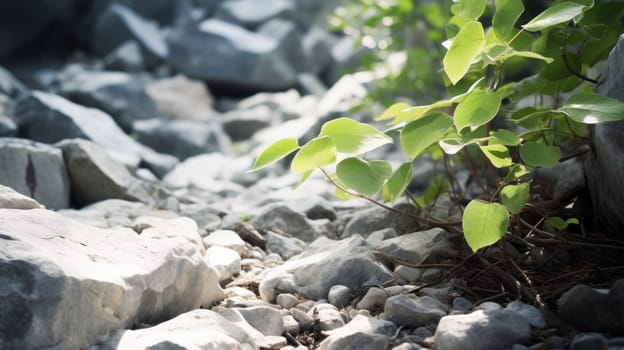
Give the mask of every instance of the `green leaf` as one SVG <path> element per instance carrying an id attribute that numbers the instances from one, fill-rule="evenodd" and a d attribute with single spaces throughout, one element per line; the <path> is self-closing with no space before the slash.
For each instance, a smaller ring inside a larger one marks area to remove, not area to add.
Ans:
<path id="1" fill-rule="evenodd" d="M 445 153 L 449 155 L 453 155 L 457 153 L 466 146 L 471 143 L 467 143 L 461 138 L 447 138 L 443 139 L 438 142 L 440 146 Z"/>
<path id="2" fill-rule="evenodd" d="M 392 105 L 386 109 L 382 115 L 374 119 L 377 121 L 391 119 L 396 117 L 398 113 L 405 109 L 410 108 L 410 105 L 404 102 L 400 102 Z"/>
<path id="3" fill-rule="evenodd" d="M 538 15 L 526 24 L 522 26 L 525 30 L 533 32 L 543 30 L 568 21 L 572 20 L 583 13 L 587 6 L 574 2 L 561 2 L 550 7 Z"/>
<path id="4" fill-rule="evenodd" d="M 453 41 L 443 60 L 443 64 L 444 70 L 452 83 L 454 85 L 462 79 L 467 72 L 472 62 L 482 51 L 485 45 L 485 35 L 481 22 L 472 21 L 463 26 Z"/>
<path id="5" fill-rule="evenodd" d="M 292 190 L 295 190 L 305 182 L 313 172 L 315 170 L 311 169 L 313 170 L 309 170 L 301 174 L 301 176 L 299 180 L 296 184 L 292 186 Z"/>
<path id="6" fill-rule="evenodd" d="M 523 183 L 516 185 L 507 185 L 502 189 L 500 194 L 503 205 L 505 206 L 510 213 L 515 214 L 520 213 L 522 209 L 528 200 L 530 192 L 530 183 Z"/>
<path id="7" fill-rule="evenodd" d="M 453 105 L 453 101 L 449 100 L 441 100 L 429 105 L 409 107 L 404 109 L 397 113 L 395 120 L 390 124 L 396 124 L 404 122 L 412 121 L 420 118 L 431 110 L 439 108 L 449 107 Z"/>
<path id="8" fill-rule="evenodd" d="M 377 160 L 367 162 L 359 158 L 354 157 L 343 160 L 336 165 L 336 174 L 345 185 L 361 194 L 372 196 L 381 190 L 386 180 L 392 173 L 392 168 L 388 162 Z"/>
<path id="9" fill-rule="evenodd" d="M 509 40 L 514 33 L 514 25 L 524 11 L 524 6 L 522 0 L 495 0 L 495 12 L 493 16 L 492 23 L 493 30 L 500 39 L 505 40 Z"/>
<path id="10" fill-rule="evenodd" d="M 579 122 L 587 124 L 593 124 L 610 121 L 615 121 L 624 119 L 624 104 L 618 100 L 593 93 L 588 93 L 582 92 L 570 97 L 559 110 L 563 112 L 572 119 Z"/>
<path id="11" fill-rule="evenodd" d="M 494 139 L 497 143 L 508 146 L 516 146 L 520 144 L 523 140 L 517 134 L 511 131 L 504 129 L 500 129 L 489 133 Z M 492 140 L 489 142 L 492 143 Z"/>
<path id="12" fill-rule="evenodd" d="M 495 117 L 499 110 L 501 105 L 501 99 L 496 93 L 488 90 L 476 90 L 466 97 L 456 108 L 454 116 L 454 123 L 458 132 L 459 132 L 466 127 L 470 127 L 470 130 L 473 131 L 492 120 Z"/>
<path id="13" fill-rule="evenodd" d="M 258 156 L 253 167 L 253 170 L 257 170 L 263 168 L 272 164 L 278 161 L 299 148 L 298 142 L 296 138 L 286 138 L 277 141 L 273 143 L 264 149 Z"/>
<path id="14" fill-rule="evenodd" d="M 453 122 L 449 116 L 440 112 L 434 112 L 407 124 L 400 133 L 401 144 L 405 154 L 412 160 L 421 154 L 424 150 L 444 136 L 452 126 Z"/>
<path id="15" fill-rule="evenodd" d="M 555 228 L 561 231 L 567 229 L 570 224 L 579 224 L 579 220 L 575 218 L 570 218 L 566 220 L 560 217 L 551 217 L 547 219 L 548 223 Z"/>
<path id="16" fill-rule="evenodd" d="M 556 146 L 551 146 L 534 142 L 525 142 L 520 148 L 520 156 L 524 163 L 531 166 L 538 166 L 547 168 L 551 168 L 557 164 L 561 156 L 560 148 Z"/>
<path id="17" fill-rule="evenodd" d="M 479 249 L 497 242 L 505 235 L 509 220 L 507 209 L 502 205 L 498 203 L 490 203 L 479 200 L 472 200 L 465 209 L 462 219 L 462 225 L 465 239 L 474 253 Z"/>
<path id="18" fill-rule="evenodd" d="M 311 140 L 303 146 L 300 149 L 294 158 L 291 164 L 291 171 L 294 173 L 305 173 L 305 172 L 326 166 L 332 163 L 336 160 L 336 147 L 330 138 L 326 136 L 322 136 Z"/>
<path id="19" fill-rule="evenodd" d="M 539 60 L 541 60 L 545 62 L 550 64 L 554 61 L 553 59 L 531 51 L 517 51 L 513 50 L 503 56 L 503 59 L 505 59 L 513 57 L 521 57 Z"/>
<path id="20" fill-rule="evenodd" d="M 349 118 L 339 118 L 325 123 L 320 132 L 319 136 L 325 136 L 329 137 L 335 146 L 337 152 L 349 154 L 359 154 L 368 152 L 392 141 L 392 139 L 372 126 L 368 124 L 358 122 Z"/>
<path id="21" fill-rule="evenodd" d="M 486 6 L 487 0 L 459 0 L 452 6 L 452 10 L 453 14 L 461 16 L 468 19 L 475 20 L 481 16 L 485 10 Z"/>
<path id="22" fill-rule="evenodd" d="M 448 188 L 448 182 L 445 177 L 441 176 L 437 176 L 432 179 L 425 191 L 424 195 L 416 199 L 416 203 L 421 206 L 425 206 L 429 204 L 438 199 L 440 195 L 444 190 Z"/>
<path id="23" fill-rule="evenodd" d="M 513 164 L 509 151 L 504 145 L 500 144 L 492 144 L 484 146 L 478 146 L 484 154 L 490 161 L 494 167 L 499 168 L 508 167 Z"/>
<path id="24" fill-rule="evenodd" d="M 514 164 L 509 170 L 509 172 L 505 178 L 505 179 L 509 181 L 512 180 L 516 180 L 526 175 L 531 174 L 532 170 L 528 167 L 526 165 L 520 164 Z"/>
<path id="25" fill-rule="evenodd" d="M 388 201 L 393 202 L 401 196 L 409 184 L 412 178 L 412 174 L 413 170 L 412 166 L 412 162 L 405 162 L 396 170 L 388 180 L 384 188 L 387 193 L 388 197 Z"/>

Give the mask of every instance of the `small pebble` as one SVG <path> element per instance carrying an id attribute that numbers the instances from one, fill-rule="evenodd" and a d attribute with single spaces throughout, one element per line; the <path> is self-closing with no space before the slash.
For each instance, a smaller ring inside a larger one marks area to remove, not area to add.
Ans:
<path id="1" fill-rule="evenodd" d="M 283 294 L 279 294 L 276 298 L 276 303 L 285 309 L 289 309 L 294 307 L 299 304 L 299 300 L 293 295 L 289 293 L 281 293 Z"/>
<path id="2" fill-rule="evenodd" d="M 373 287 L 368 289 L 367 293 L 365 295 L 356 306 L 357 309 L 363 309 L 368 310 L 372 312 L 382 309 L 388 296 L 383 288 Z"/>
<path id="3" fill-rule="evenodd" d="M 330 288 L 328 295 L 328 301 L 333 305 L 340 308 L 344 307 L 349 304 L 350 299 L 351 295 L 351 291 L 349 287 L 342 285 L 335 285 Z"/>

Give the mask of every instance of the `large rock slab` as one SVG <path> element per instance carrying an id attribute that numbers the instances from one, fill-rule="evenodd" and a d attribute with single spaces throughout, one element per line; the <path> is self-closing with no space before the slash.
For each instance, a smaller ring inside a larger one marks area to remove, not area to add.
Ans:
<path id="1" fill-rule="evenodd" d="M 160 154 L 149 148 L 140 144 L 133 140 L 120 129 L 109 115 L 97 109 L 87 108 L 71 102 L 60 96 L 40 91 L 36 91 L 18 103 L 18 123 L 25 137 L 34 140 L 46 143 L 54 143 L 65 139 L 80 138 L 90 140 L 104 148 L 117 160 L 131 168 L 135 168 L 142 162 L 151 170 L 158 175 L 163 175 L 177 164 L 175 157 Z"/>
<path id="2" fill-rule="evenodd" d="M 392 274 L 382 265 L 374 261 L 370 252 L 372 248 L 360 236 L 355 236 L 339 241 L 334 241 L 327 239 L 321 239 L 310 245 L 306 251 L 268 272 L 260 284 L 259 289 L 261 297 L 266 301 L 273 301 L 278 293 L 298 293 L 310 299 L 316 300 L 327 297 L 331 287 L 338 284 L 342 284 L 354 290 L 360 289 L 363 285 L 372 284 L 379 284 L 392 279 Z"/>
<path id="3" fill-rule="evenodd" d="M 612 286 L 610 290 L 594 289 L 585 285 L 577 285 L 562 295 L 558 301 L 559 310 L 559 314 L 561 318 L 570 323 L 582 331 L 591 332 L 608 332 L 620 335 L 624 335 L 624 320 L 621 315 L 624 315 L 624 279 L 620 279 Z"/>
<path id="4" fill-rule="evenodd" d="M 191 27 L 181 28 L 173 31 L 168 39 L 170 49 L 168 62 L 175 68 L 189 77 L 206 81 L 212 86 L 219 85 L 228 88 L 246 89 L 250 91 L 257 90 L 280 90 L 295 86 L 297 77 L 295 70 L 286 63 L 278 41 L 272 38 L 249 31 L 232 24 L 216 19 L 210 19 L 201 23 L 195 28 Z"/>
<path id="5" fill-rule="evenodd" d="M 11 138 L 0 138 L 0 184 L 6 185 L 27 196 L 35 199 L 47 207 L 55 209 L 63 209 L 69 207 L 70 191 L 70 183 L 62 153 L 60 149 L 44 144 L 23 139 Z"/>
<path id="6" fill-rule="evenodd" d="M 96 346 L 89 350 L 144 350 L 167 349 L 184 350 L 207 349 L 213 350 L 224 349 L 256 350 L 262 343 L 262 335 L 249 326 L 241 326 L 241 321 L 236 322 L 228 319 L 219 314 L 209 310 L 194 310 L 150 328 L 135 330 L 122 330 L 116 332 Z"/>
<path id="7" fill-rule="evenodd" d="M 201 306 L 207 306 L 223 297 L 215 271 L 203 262 L 202 257 L 194 246 L 181 238 L 162 240 L 144 239 L 131 230 L 106 230 L 87 226 L 54 212 L 39 209 L 27 210 L 0 209 L 2 228 L 0 251 L 0 315 L 0 349 L 83 349 L 95 343 L 96 338 L 118 329 L 128 328 L 140 323 L 158 323 Z"/>
<path id="8" fill-rule="evenodd" d="M 593 154 L 586 158 L 584 169 L 593 209 L 594 222 L 598 224 L 597 229 L 602 229 L 616 238 L 624 239 L 624 185 L 621 180 L 624 176 L 624 121 L 597 124 L 594 126 L 593 139 Z M 624 63 L 624 34 L 619 40 L 616 46 L 609 55 L 608 62 L 595 91 L 606 96 L 624 101 L 624 71 L 621 67 Z"/>

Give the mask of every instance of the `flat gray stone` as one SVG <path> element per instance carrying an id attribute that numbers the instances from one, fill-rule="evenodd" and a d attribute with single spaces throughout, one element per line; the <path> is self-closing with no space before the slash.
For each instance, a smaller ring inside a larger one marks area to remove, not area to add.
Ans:
<path id="1" fill-rule="evenodd" d="M 403 294 L 390 297 L 386 300 L 384 310 L 384 318 L 392 322 L 398 326 L 418 327 L 436 323 L 440 320 L 440 318 L 446 315 L 448 311 L 448 306 L 433 298 L 428 296 L 416 297 L 412 295 Z"/>

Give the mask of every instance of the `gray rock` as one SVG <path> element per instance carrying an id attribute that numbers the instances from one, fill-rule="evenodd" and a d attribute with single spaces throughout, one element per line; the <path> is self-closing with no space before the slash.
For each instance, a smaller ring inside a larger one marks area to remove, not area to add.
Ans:
<path id="1" fill-rule="evenodd" d="M 391 227 L 393 222 L 398 217 L 396 213 L 375 206 L 357 211 L 345 227 L 342 237 L 349 237 L 355 234 L 359 234 L 366 237 L 371 233 L 375 231 Z"/>
<path id="2" fill-rule="evenodd" d="M 572 340 L 570 346 L 570 350 L 604 350 L 607 344 L 607 339 L 604 335 L 597 333 L 580 333 L 575 336 Z"/>
<path id="3" fill-rule="evenodd" d="M 239 273 L 241 269 L 241 256 L 235 251 L 228 248 L 217 246 L 211 246 L 206 251 L 205 258 L 204 258 L 207 264 L 212 267 L 218 272 L 220 281 L 226 280 Z"/>
<path id="4" fill-rule="evenodd" d="M 200 81 L 190 79 L 182 74 L 172 77 L 163 79 L 149 83 L 145 86 L 145 91 L 161 110 L 178 119 L 202 121 L 210 121 L 214 120 L 218 113 L 213 109 L 214 99 L 204 83 Z"/>
<path id="5" fill-rule="evenodd" d="M 456 315 L 446 316 L 441 319 L 436 329 L 434 347 L 437 350 L 465 350 L 468 343 L 471 349 L 490 350 L 495 350 L 508 348 L 515 344 L 520 344 L 528 342 L 531 337 L 531 329 L 529 323 L 522 317 L 512 312 L 504 310 L 498 310 L 486 311 L 481 310 L 463 315 Z"/>
<path id="6" fill-rule="evenodd" d="M 225 114 L 222 119 L 222 125 L 223 129 L 230 137 L 234 141 L 240 141 L 248 139 L 253 136 L 253 134 L 260 130 L 269 126 L 275 118 L 275 112 L 268 107 L 260 105 L 244 110 L 235 110 Z"/>
<path id="7" fill-rule="evenodd" d="M 296 308 L 291 309 L 291 311 L 293 317 L 298 323 L 302 331 L 308 330 L 311 330 L 314 324 L 314 319 L 305 312 Z"/>
<path id="8" fill-rule="evenodd" d="M 11 188 L 6 186 L 0 185 L 0 209 L 34 209 L 45 208 L 35 200 L 22 194 L 17 192 Z"/>
<path id="9" fill-rule="evenodd" d="M 0 67 L 0 94 L 5 95 L 12 99 L 16 99 L 27 95 L 29 91 L 27 87 L 24 85 L 9 72 L 2 67 Z"/>
<path id="10" fill-rule="evenodd" d="M 174 120 L 172 121 L 154 118 L 134 122 L 132 128 L 139 142 L 159 152 L 170 154 L 181 160 L 197 155 L 206 153 L 219 152 L 229 153 L 231 148 L 231 143 L 228 137 L 224 134 L 219 125 L 214 123 L 210 124 L 187 120 Z"/>
<path id="11" fill-rule="evenodd" d="M 562 295 L 558 301 L 559 311 L 559 316 L 564 320 L 572 324 L 582 331 L 589 332 L 608 332 L 616 334 L 624 334 L 624 319 L 620 316 L 624 314 L 624 279 L 620 279 L 614 283 L 610 290 L 603 290 L 593 289 L 584 285 L 577 285 Z"/>
<path id="12" fill-rule="evenodd" d="M 270 301 L 274 300 L 278 291 L 285 292 L 298 293 L 313 300 L 317 300 L 326 297 L 331 287 L 338 284 L 342 284 L 354 290 L 358 289 L 367 284 L 382 283 L 393 278 L 391 273 L 383 266 L 373 260 L 370 253 L 370 247 L 361 237 L 356 236 L 340 241 L 332 241 L 327 239 L 309 246 L 305 252 L 287 261 L 283 264 L 269 271 L 263 279 L 259 287 L 260 294 L 263 300 Z"/>
<path id="13" fill-rule="evenodd" d="M 448 313 L 448 306 L 429 296 L 417 297 L 405 294 L 389 297 L 386 301 L 384 309 L 384 317 L 398 326 L 418 327 L 437 322 Z"/>
<path id="14" fill-rule="evenodd" d="M 132 39 L 121 44 L 103 59 L 104 68 L 108 70 L 130 72 L 139 72 L 145 70 L 145 64 L 139 44 Z"/>
<path id="15" fill-rule="evenodd" d="M 388 295 L 385 290 L 377 287 L 373 287 L 368 289 L 367 293 L 364 296 L 356 306 L 357 309 L 364 309 L 373 312 L 383 310 L 386 301 L 388 297 Z"/>
<path id="16" fill-rule="evenodd" d="M 192 219 L 184 217 L 166 218 L 151 216 L 140 216 L 135 219 L 132 224 L 132 228 L 143 237 L 152 239 L 183 238 L 195 246 L 197 250 L 203 253 L 205 249 L 198 231 L 198 226 Z"/>
<path id="17" fill-rule="evenodd" d="M 131 132 L 134 121 L 161 117 L 162 113 L 154 102 L 147 94 L 144 87 L 135 76 L 122 72 L 102 71 L 88 71 L 78 67 L 73 67 L 62 73 L 60 93 L 77 104 L 102 110 L 112 116 L 118 125 L 125 131 Z"/>
<path id="18" fill-rule="evenodd" d="M 131 9 L 119 3 L 112 2 L 108 7 L 99 13 L 93 25 L 93 30 L 91 40 L 91 45 L 96 54 L 103 56 L 108 54 L 125 42 L 132 40 L 138 43 L 142 51 L 142 55 L 146 58 L 148 64 L 152 65 L 167 56 L 168 50 L 166 43 L 157 25 L 145 19 Z"/>
<path id="19" fill-rule="evenodd" d="M 25 136 L 33 140 L 48 143 L 52 143 L 71 138 L 82 138 L 90 140 L 104 148 L 117 160 L 134 169 L 142 162 L 157 175 L 161 176 L 176 165 L 177 161 L 174 157 L 160 154 L 134 141 L 120 129 L 109 115 L 96 109 L 86 108 L 71 102 L 59 96 L 35 90 L 31 96 L 20 101 L 18 105 L 18 123 Z"/>
<path id="20" fill-rule="evenodd" d="M 173 67 L 191 78 L 207 81 L 211 86 L 218 85 L 250 90 L 279 90 L 294 86 L 296 79 L 296 74 L 293 68 L 288 65 L 279 49 L 279 42 L 272 38 L 251 32 L 231 24 L 215 19 L 211 19 L 201 23 L 197 28 L 190 27 L 174 30 L 168 38 L 170 49 L 169 62 Z"/>
<path id="21" fill-rule="evenodd" d="M 298 254 L 299 254 L 305 250 L 307 246 L 307 244 L 301 240 L 293 237 L 286 237 L 282 235 L 277 234 L 271 231 L 267 231 L 265 235 L 266 241 L 266 252 L 271 253 L 279 254 L 285 261 Z"/>
<path id="22" fill-rule="evenodd" d="M 262 232 L 274 231 L 278 230 L 293 237 L 300 239 L 305 242 L 310 242 L 317 238 L 318 234 L 313 225 L 306 216 L 293 210 L 288 206 L 281 204 L 275 204 L 266 208 L 256 217 L 250 223 L 257 229 Z"/>
<path id="23" fill-rule="evenodd" d="M 371 50 L 361 45 L 356 45 L 353 37 L 349 36 L 344 36 L 335 43 L 331 50 L 331 63 L 329 71 L 325 75 L 325 81 L 329 86 L 336 82 L 346 73 L 351 73 L 361 66 L 362 60 Z"/>
<path id="24" fill-rule="evenodd" d="M 17 125 L 13 120 L 8 117 L 4 115 L 2 115 L 2 107 L 0 104 L 0 137 L 13 137 L 17 135 L 18 131 Z"/>
<path id="25" fill-rule="evenodd" d="M 502 309 L 502 306 L 500 304 L 493 302 L 488 301 L 480 304 L 475 307 L 474 308 L 475 312 L 477 310 L 489 311 L 498 310 Z"/>
<path id="26" fill-rule="evenodd" d="M 618 120 L 617 122 L 601 123 L 594 126 L 593 135 L 593 156 L 588 156 L 584 165 L 585 176 L 587 180 L 587 185 L 591 199 L 593 222 L 598 223 L 597 230 L 603 230 L 615 237 L 622 239 L 624 235 L 622 228 L 624 224 L 624 190 L 621 179 L 624 174 L 624 164 L 621 157 L 624 147 L 621 136 L 624 129 L 624 122 Z M 601 74 L 601 78 L 595 89 L 599 93 L 609 97 L 624 101 L 624 72 L 621 68 L 624 57 L 624 36 L 621 36 L 617 44 L 609 56 L 605 71 Z"/>
<path id="27" fill-rule="evenodd" d="M 327 298 L 330 303 L 338 308 L 342 308 L 348 305 L 351 298 L 351 290 L 349 287 L 342 285 L 334 285 L 329 290 Z"/>
<path id="28" fill-rule="evenodd" d="M 379 246 L 383 240 L 397 237 L 398 235 L 395 229 L 391 228 L 383 228 L 385 229 L 378 230 L 371 233 L 366 239 L 371 245 L 375 246 Z"/>
<path id="29" fill-rule="evenodd" d="M 453 253 L 453 249 L 450 243 L 449 239 L 451 235 L 443 229 L 438 228 L 434 228 L 426 231 L 416 232 L 388 239 L 383 241 L 378 245 L 378 249 L 385 254 L 393 257 L 401 261 L 412 263 L 418 263 L 424 256 L 431 255 L 442 252 L 446 255 Z"/>
<path id="30" fill-rule="evenodd" d="M 278 18 L 290 21 L 293 20 L 295 8 L 293 2 L 288 0 L 228 0 L 221 3 L 214 16 L 224 21 L 237 24 L 249 29 L 254 30 L 262 24 L 274 19 Z"/>
<path id="31" fill-rule="evenodd" d="M 279 51 L 283 52 L 283 56 L 287 63 L 293 67 L 297 71 L 301 71 L 304 66 L 305 59 L 302 46 L 302 37 L 299 29 L 296 24 L 290 21 L 278 18 L 275 18 L 263 24 L 257 31 L 260 34 L 276 39 L 279 43 Z M 248 2 L 255 1 L 253 0 L 243 0 Z M 290 0 L 282 0 L 287 2 Z"/>
<path id="32" fill-rule="evenodd" d="M 276 303 L 285 309 L 290 309 L 294 307 L 301 302 L 293 294 L 287 293 L 282 293 L 276 296 Z"/>
<path id="33" fill-rule="evenodd" d="M 324 96 L 327 92 L 327 88 L 321 80 L 315 74 L 309 73 L 302 73 L 297 76 L 297 88 L 304 96 L 311 95 L 316 97 L 320 97 Z"/>
<path id="34" fill-rule="evenodd" d="M 153 240 L 142 238 L 129 229 L 105 230 L 87 226 L 54 212 L 39 209 L 27 210 L 0 209 L 2 220 L 2 243 L 0 247 L 0 269 L 4 281 L 0 286 L 0 313 L 4 315 L 0 321 L 0 349 L 39 349 L 44 348 L 83 349 L 93 344 L 97 338 L 117 329 L 129 328 L 136 324 L 160 322 L 201 306 L 208 306 L 223 297 L 216 275 L 203 261 L 197 249 L 183 239 Z M 84 315 L 89 315 L 89 322 L 85 322 Z"/>
<path id="35" fill-rule="evenodd" d="M 392 350 L 418 350 L 425 349 L 418 344 L 410 343 L 403 343 L 399 345 L 392 348 Z"/>
<path id="36" fill-rule="evenodd" d="M 532 327 L 539 328 L 544 328 L 546 325 L 542 312 L 534 306 L 517 301 L 511 301 L 505 308 L 505 310 L 513 312 L 526 319 Z"/>
<path id="37" fill-rule="evenodd" d="M 278 336 L 284 334 L 284 326 L 281 314 L 276 308 L 265 306 L 254 306 L 256 307 L 240 308 L 235 308 L 249 324 L 263 334 L 268 336 L 269 335 Z"/>
<path id="38" fill-rule="evenodd" d="M 393 336 L 396 331 L 396 326 L 390 322 L 360 315 L 356 315 L 349 323 L 340 328 L 324 332 L 328 336 L 320 345 L 320 349 L 331 349 L 335 350 L 348 349 L 369 349 L 373 350 L 382 349 L 386 349 L 389 341 L 388 337 Z"/>
<path id="39" fill-rule="evenodd" d="M 332 221 L 337 219 L 337 214 L 331 203 L 324 198 L 318 195 L 311 195 L 300 199 L 287 201 L 287 205 L 294 210 L 300 212 L 305 213 L 308 218 L 312 220 L 325 219 Z"/>
<path id="40" fill-rule="evenodd" d="M 286 332 L 292 335 L 298 335 L 301 331 L 301 329 L 298 322 L 296 321 L 292 315 L 286 315 L 282 316 L 284 327 L 285 332 Z"/>
<path id="41" fill-rule="evenodd" d="M 394 274 L 398 277 L 404 280 L 409 283 L 415 282 L 420 280 L 423 274 L 424 269 L 414 268 L 402 265 L 397 265 L 394 270 Z"/>
<path id="42" fill-rule="evenodd" d="M 464 313 L 470 311 L 473 307 L 473 305 L 471 301 L 465 298 L 461 297 L 457 297 L 453 299 L 452 308 L 453 311 L 458 311 Z"/>
<path id="43" fill-rule="evenodd" d="M 239 322 L 234 322 L 213 311 L 207 310 L 195 310 L 183 314 L 177 317 L 149 328 L 134 330 L 122 330 L 115 332 L 100 343 L 88 350 L 150 350 L 163 349 L 180 350 L 205 349 L 233 349 L 250 350 L 259 348 L 263 343 L 263 336 L 258 332 L 243 325 Z"/>
<path id="44" fill-rule="evenodd" d="M 47 207 L 54 209 L 62 209 L 69 207 L 70 189 L 70 184 L 61 150 L 51 146 L 27 140 L 14 138 L 0 138 L 0 184 L 8 186 L 20 193 L 36 200 Z"/>
<path id="45" fill-rule="evenodd" d="M 203 238 L 203 242 L 206 247 L 216 246 L 220 246 L 231 249 L 235 251 L 240 254 L 244 251 L 245 247 L 245 243 L 240 237 L 237 233 L 231 230 L 217 230 L 212 232 L 207 236 Z"/>
<path id="46" fill-rule="evenodd" d="M 324 71 L 330 63 L 332 59 L 331 54 L 332 46 L 335 44 L 336 40 L 328 31 L 321 27 L 317 26 L 313 26 L 304 36 L 302 42 L 302 49 L 305 57 L 304 66 L 304 70 L 311 73 L 318 74 Z"/>
<path id="47" fill-rule="evenodd" d="M 131 175 L 127 168 L 116 161 L 102 148 L 96 144 L 82 139 L 63 140 L 55 145 L 62 149 L 71 185 L 71 195 L 73 202 L 79 206 L 83 206 L 108 199 L 121 199 L 133 201 L 140 201 L 152 205 L 157 205 L 156 199 L 152 192 L 154 190 L 150 184 Z"/>
<path id="48" fill-rule="evenodd" d="M 341 327 L 345 325 L 345 320 L 344 322 L 343 317 L 337 308 L 333 305 L 323 302 L 319 301 L 319 304 L 315 305 L 308 313 L 312 318 L 316 320 L 315 325 L 315 330 L 320 331 L 326 331 L 336 329 Z"/>

